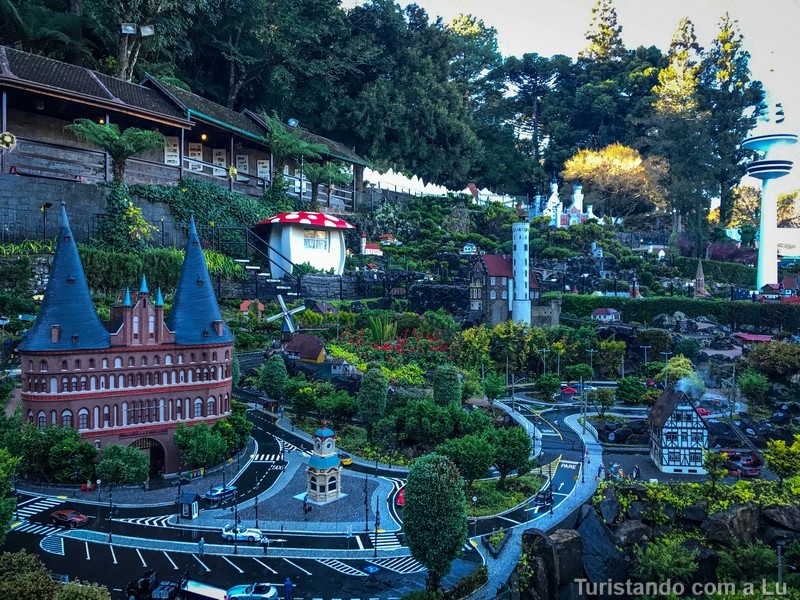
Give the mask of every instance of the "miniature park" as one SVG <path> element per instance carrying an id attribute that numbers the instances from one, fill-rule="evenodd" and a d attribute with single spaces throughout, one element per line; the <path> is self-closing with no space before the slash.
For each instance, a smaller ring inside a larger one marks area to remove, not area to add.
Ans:
<path id="1" fill-rule="evenodd" d="M 467 14 L 446 25 L 418 7 L 376 1 L 345 9 L 338 2 L 266 3 L 234 10 L 189 3 L 173 15 L 88 2 L 66 13 L 42 3 L 0 5 L 10 24 L 0 35 L 0 334 L 2 338 L 0 446 L 0 597 L 19 600 L 490 599 L 800 597 L 800 209 L 790 155 L 798 136 L 785 125 L 784 105 L 751 75 L 739 25 L 722 14 L 713 40 L 699 44 L 691 20 L 681 19 L 669 49 L 625 48 L 613 1 L 598 0 L 579 56 L 501 56 L 495 28 Z M 264 32 L 304 29 L 306 37 L 331 46 L 330 56 Z M 353 52 L 380 57 L 367 66 Z"/>

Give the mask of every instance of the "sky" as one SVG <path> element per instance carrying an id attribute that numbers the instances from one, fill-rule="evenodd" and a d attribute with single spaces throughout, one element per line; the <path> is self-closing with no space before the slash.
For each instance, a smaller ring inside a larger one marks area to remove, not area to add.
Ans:
<path id="1" fill-rule="evenodd" d="M 694 24 L 698 41 L 703 48 L 709 47 L 717 31 L 720 18 L 726 12 L 736 19 L 744 36 L 744 44 L 751 55 L 750 66 L 753 78 L 762 81 L 770 102 L 782 102 L 786 118 L 781 126 L 760 122 L 755 133 L 773 132 L 800 133 L 800 37 L 797 32 L 800 21 L 800 0 L 613 0 L 626 48 L 654 45 L 665 52 L 681 17 L 688 17 Z M 472 14 L 497 30 L 500 50 L 504 56 L 518 56 L 532 52 L 545 56 L 563 54 L 574 58 L 585 45 L 585 34 L 591 23 L 591 9 L 596 5 L 596 0 L 415 0 L 432 17 L 441 16 L 447 23 L 460 13 Z M 797 164 L 793 173 L 779 182 L 786 190 L 800 187 L 800 147 L 791 153 Z M 352 5 L 359 0 L 345 0 L 344 5 Z M 749 179 L 750 185 L 759 183 Z"/>

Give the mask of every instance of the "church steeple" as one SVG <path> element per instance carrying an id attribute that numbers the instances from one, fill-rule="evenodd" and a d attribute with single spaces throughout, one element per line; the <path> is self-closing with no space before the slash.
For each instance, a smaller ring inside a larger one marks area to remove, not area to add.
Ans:
<path id="1" fill-rule="evenodd" d="M 233 342 L 233 336 L 223 321 L 216 299 L 204 256 L 197 233 L 193 216 L 190 220 L 189 237 L 186 247 L 185 256 L 172 309 L 166 326 L 176 334 L 176 343 L 183 345 L 192 345 Z"/>
<path id="2" fill-rule="evenodd" d="M 149 294 L 149 292 L 146 280 L 146 277 L 143 273 L 140 287 L 139 292 L 140 295 L 145 295 Z"/>
<path id="3" fill-rule="evenodd" d="M 108 348 L 110 344 L 109 333 L 102 323 L 94 307 L 75 241 L 70 228 L 64 202 L 62 202 L 61 228 L 58 235 L 56 248 L 42 305 L 30 330 L 20 346 L 20 350 L 29 351 L 71 350 Z"/>

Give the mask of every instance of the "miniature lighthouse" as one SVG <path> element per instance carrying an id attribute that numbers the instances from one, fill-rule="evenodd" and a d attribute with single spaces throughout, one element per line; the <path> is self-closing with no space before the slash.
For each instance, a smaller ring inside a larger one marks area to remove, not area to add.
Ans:
<path id="1" fill-rule="evenodd" d="M 791 171 L 794 162 L 783 157 L 785 149 L 797 143 L 798 138 L 797 134 L 777 133 L 770 133 L 749 138 L 742 143 L 743 148 L 759 152 L 763 156 L 747 165 L 747 175 L 761 180 L 761 196 L 757 282 L 757 290 L 761 290 L 765 285 L 778 283 L 777 239 L 777 201 L 779 193 L 776 184 L 772 180 L 785 176 Z M 783 119 L 783 112 L 780 104 L 776 104 L 774 123 L 781 123 Z"/>
<path id="2" fill-rule="evenodd" d="M 514 321 L 530 325 L 531 317 L 529 254 L 529 238 L 530 222 L 526 219 L 512 224 L 512 236 L 513 244 L 512 263 L 513 285 L 512 315 Z"/>

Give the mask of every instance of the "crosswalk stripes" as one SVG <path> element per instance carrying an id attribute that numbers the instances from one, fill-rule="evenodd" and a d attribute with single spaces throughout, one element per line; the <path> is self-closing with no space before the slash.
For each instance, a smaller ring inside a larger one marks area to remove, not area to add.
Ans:
<path id="1" fill-rule="evenodd" d="M 367 574 L 336 559 L 317 559 L 317 562 L 346 575 L 355 576 L 367 576 Z"/>
<path id="2" fill-rule="evenodd" d="M 44 538 L 40 543 L 40 547 L 45 551 L 49 553 L 63 556 L 65 554 L 63 537 L 60 535 L 51 535 Z"/>
<path id="3" fill-rule="evenodd" d="M 397 535 L 393 532 L 379 532 L 377 535 L 377 548 L 380 550 L 389 550 L 402 548 L 402 546 L 399 542 Z M 375 543 L 375 532 L 369 535 L 370 542 Z"/>
<path id="4" fill-rule="evenodd" d="M 369 560 L 371 563 L 382 568 L 401 574 L 407 574 L 421 572 L 426 570 L 424 566 L 411 556 L 402 556 L 400 557 L 381 558 Z"/>
<path id="5" fill-rule="evenodd" d="M 281 454 L 284 455 L 288 452 L 302 452 L 303 455 L 308 456 L 312 454 L 310 450 L 302 450 L 288 441 L 278 438 L 277 437 L 281 450 Z"/>
<path id="6" fill-rule="evenodd" d="M 37 497 L 33 502 L 25 504 L 19 507 L 16 512 L 19 518 L 25 519 L 40 512 L 54 507 L 64 502 L 64 499 L 55 497 Z"/>
<path id="7" fill-rule="evenodd" d="M 169 521 L 172 517 L 172 515 L 165 515 L 167 516 L 130 518 L 125 518 L 113 519 L 116 521 L 140 525 L 160 527 L 170 527 Z"/>
<path id="8" fill-rule="evenodd" d="M 22 532 L 35 535 L 49 536 L 61 532 L 62 528 L 51 525 L 26 521 L 22 521 L 12 524 L 12 530 L 18 532 Z"/>
<path id="9" fill-rule="evenodd" d="M 272 463 L 283 460 L 283 454 L 254 454 L 252 462 L 261 463 Z"/>

